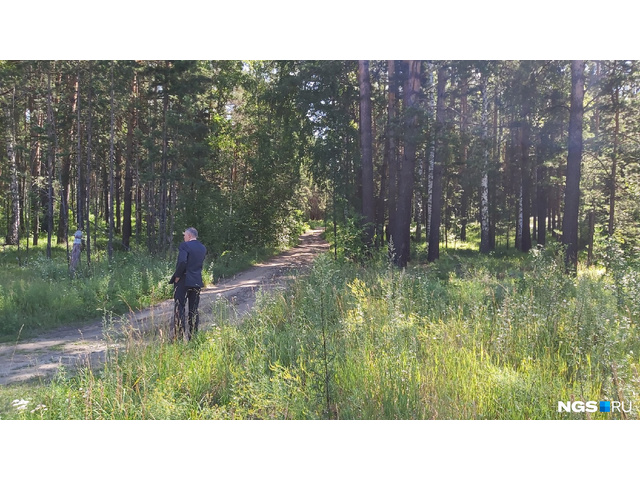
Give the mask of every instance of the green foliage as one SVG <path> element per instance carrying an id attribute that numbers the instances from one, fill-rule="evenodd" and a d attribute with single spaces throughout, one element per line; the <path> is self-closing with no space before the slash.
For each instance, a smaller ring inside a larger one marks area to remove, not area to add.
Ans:
<path id="1" fill-rule="evenodd" d="M 65 250 L 61 247 L 54 248 L 52 259 L 47 259 L 42 248 L 32 249 L 28 257 L 23 254 L 21 266 L 17 264 L 15 246 L 0 256 L 0 263 L 6 274 L 0 282 L 0 340 L 5 341 L 15 341 L 61 325 L 94 321 L 100 318 L 104 312 L 119 315 L 155 304 L 172 296 L 174 292 L 167 281 L 175 266 L 175 257 L 171 254 L 167 256 L 153 255 L 141 248 L 134 248 L 129 251 L 115 251 L 113 261 L 109 262 L 104 250 L 95 250 L 91 266 L 86 266 L 86 257 L 83 256 L 75 278 L 70 277 Z M 278 253 L 291 244 L 291 238 L 278 247 L 258 247 L 244 251 L 234 249 L 208 255 L 203 271 L 203 277 L 207 283 L 215 283 L 221 278 L 228 277 Z M 300 230 L 293 230 L 292 234 L 298 238 Z"/>
<path id="2" fill-rule="evenodd" d="M 326 236 L 328 241 L 336 248 L 338 258 L 344 259 L 358 263 L 364 262 L 369 256 L 369 250 L 363 240 L 365 229 L 362 220 L 363 216 L 354 214 L 345 218 L 344 222 L 336 223 L 335 235 L 332 225 L 328 225 Z"/>
<path id="3" fill-rule="evenodd" d="M 0 394 L 1 418 L 278 419 L 544 419 L 583 418 L 587 415 L 557 413 L 557 401 L 623 399 L 636 405 L 640 346 L 638 315 L 627 302 L 619 306 L 612 276 L 600 268 L 580 269 L 576 278 L 566 277 L 561 248 L 550 248 L 510 257 L 443 255 L 440 261 L 399 271 L 380 256 L 363 267 L 332 259 L 330 254 L 320 257 L 309 275 L 296 281 L 288 291 L 258 297 L 257 307 L 240 326 L 230 325 L 226 308 L 215 307 L 206 321 L 215 325 L 188 344 L 127 345 L 126 351 L 110 352 L 111 361 L 100 371 L 87 370 L 71 379 L 61 374 L 51 385 L 39 387 L 11 386 Z M 594 413 L 590 418 L 617 418 L 617 414 Z M 22 410 L 10 402 L 22 399 L 30 401 Z"/>
<path id="4" fill-rule="evenodd" d="M 70 323 L 91 321 L 100 318 L 101 311 L 105 310 L 120 314 L 156 303 L 171 296 L 170 287 L 167 283 L 168 273 L 173 267 L 172 262 L 142 254 L 138 251 L 117 252 L 111 264 L 103 255 L 92 262 L 91 267 L 81 266 L 75 279 L 70 278 L 66 261 L 59 257 L 48 260 L 42 251 L 31 255 L 27 263 L 20 266 L 4 261 L 4 268 L 7 273 L 0 285 L 3 294 L 0 306 L 0 337 L 16 341 L 19 332 L 24 336 L 29 336 L 41 330 Z"/>

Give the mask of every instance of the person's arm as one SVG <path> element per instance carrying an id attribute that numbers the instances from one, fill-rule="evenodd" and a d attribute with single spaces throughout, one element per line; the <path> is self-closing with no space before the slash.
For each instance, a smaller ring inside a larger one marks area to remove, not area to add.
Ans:
<path id="1" fill-rule="evenodd" d="M 178 257 L 175 271 L 172 277 L 173 283 L 177 283 L 181 277 L 185 274 L 186 271 L 188 254 L 186 248 L 186 244 L 182 243 L 179 247 Z"/>

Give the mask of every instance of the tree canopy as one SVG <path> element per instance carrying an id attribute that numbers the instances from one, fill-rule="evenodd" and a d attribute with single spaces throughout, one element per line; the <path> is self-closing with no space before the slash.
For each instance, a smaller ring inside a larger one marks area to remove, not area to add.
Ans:
<path id="1" fill-rule="evenodd" d="M 390 243 L 401 266 L 410 261 L 409 236 L 420 242 L 423 230 L 429 243 L 429 260 L 436 260 L 441 242 L 467 241 L 471 226 L 478 225 L 478 245 L 484 254 L 500 246 L 525 251 L 554 237 L 562 241 L 572 106 L 572 61 L 229 61 L 29 61 L 0 61 L 0 132 L 6 144 L 0 162 L 0 224 L 7 244 L 50 242 L 63 243 L 79 227 L 92 239 L 108 237 L 109 248 L 143 247 L 154 253 L 167 251 L 183 228 L 195 225 L 213 252 L 274 244 L 294 237 L 301 220 L 325 218 L 358 231 L 365 250 Z M 638 62 L 634 61 L 584 61 L 583 125 L 573 133 L 582 137 L 581 168 L 577 180 L 576 248 L 590 252 L 604 239 L 615 237 L 634 247 L 640 222 Z"/>

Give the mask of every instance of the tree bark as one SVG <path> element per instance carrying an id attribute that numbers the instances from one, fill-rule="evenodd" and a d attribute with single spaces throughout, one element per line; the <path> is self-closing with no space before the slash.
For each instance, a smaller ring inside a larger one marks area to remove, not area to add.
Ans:
<path id="1" fill-rule="evenodd" d="M 163 120 L 162 135 L 162 160 L 160 184 L 159 230 L 158 246 L 163 253 L 168 245 L 165 240 L 166 239 L 168 198 L 168 174 L 169 170 L 168 165 L 168 121 L 169 99 L 169 81 L 168 77 L 171 64 L 167 60 L 166 65 L 165 80 L 163 84 L 162 96 L 162 116 Z"/>
<path id="2" fill-rule="evenodd" d="M 460 183 L 462 189 L 462 193 L 460 202 L 460 221 L 461 225 L 460 234 L 460 240 L 465 242 L 467 238 L 467 230 L 468 216 L 470 192 L 469 193 L 470 186 L 467 177 L 467 168 L 469 149 L 469 125 L 468 98 L 469 82 L 468 78 L 464 78 L 461 87 L 461 119 L 460 123 L 461 137 L 461 160 Z"/>
<path id="3" fill-rule="evenodd" d="M 364 241 L 367 246 L 371 247 L 373 242 L 375 223 L 375 211 L 374 196 L 373 173 L 372 138 L 371 88 L 370 84 L 369 61 L 360 59 L 359 63 L 358 74 L 360 89 L 360 143 L 362 163 L 361 171 L 362 175 L 361 179 L 362 183 L 362 208 L 363 220 L 365 224 L 364 235 Z"/>
<path id="4" fill-rule="evenodd" d="M 418 131 L 417 126 L 417 114 L 416 109 L 418 102 L 418 95 L 420 88 L 420 72 L 421 62 L 412 60 L 405 62 L 407 77 L 405 82 L 403 99 L 404 107 L 404 152 L 398 187 L 397 218 L 394 244 L 396 248 L 396 266 L 405 267 L 410 259 L 410 240 L 411 210 L 413 194 Z"/>
<path id="5" fill-rule="evenodd" d="M 41 190 L 39 182 L 42 167 L 41 154 L 41 146 L 38 134 L 31 133 L 33 140 L 30 157 L 31 159 L 31 190 L 33 197 L 32 207 L 33 209 L 33 245 L 37 247 L 39 239 L 40 224 L 41 202 L 39 201 Z M 36 119 L 36 123 L 39 131 L 43 128 L 44 120 L 44 116 L 41 111 L 35 112 L 35 107 L 31 102 L 30 107 L 30 111 L 35 113 Z"/>
<path id="6" fill-rule="evenodd" d="M 613 142 L 612 161 L 610 183 L 608 231 L 608 235 L 612 236 L 615 229 L 615 214 L 616 192 L 617 181 L 616 183 L 618 158 L 619 138 L 620 122 L 619 118 L 620 114 L 619 97 L 619 87 L 615 87 L 612 93 L 612 103 L 615 109 L 614 122 L 614 133 Z M 614 75 L 615 73 L 615 61 L 614 63 Z"/>
<path id="7" fill-rule="evenodd" d="M 585 61 L 572 61 L 571 66 L 572 83 L 570 113 L 567 169 L 565 195 L 565 206 L 563 218 L 563 228 L 562 241 L 566 246 L 565 264 L 567 271 L 575 273 L 577 269 L 578 225 L 578 218 L 580 194 L 580 187 L 581 165 L 583 144 L 582 131 L 583 122 L 584 76 Z"/>
<path id="8" fill-rule="evenodd" d="M 490 229 L 489 206 L 489 150 L 488 117 L 488 79 L 486 74 L 483 73 L 480 86 L 482 98 L 482 104 L 481 121 L 483 144 L 483 154 L 480 193 L 480 221 L 481 231 L 480 252 L 485 254 L 490 252 Z"/>
<path id="9" fill-rule="evenodd" d="M 396 227 L 397 196 L 398 190 L 398 166 L 396 146 L 397 131 L 395 123 L 396 121 L 396 104 L 398 92 L 396 73 L 396 65 L 395 60 L 388 60 L 388 80 L 389 84 L 388 103 L 388 118 L 386 147 L 385 152 L 387 156 L 387 161 L 389 173 L 388 198 L 388 211 L 389 221 L 388 230 L 391 237 L 391 232 L 395 233 Z M 394 264 L 397 256 L 397 250 L 394 239 L 390 238 L 389 249 L 389 254 Z"/>
<path id="10" fill-rule="evenodd" d="M 16 154 L 14 146 L 14 139 L 12 134 L 7 144 L 7 153 L 9 160 L 10 182 L 11 207 L 10 212 L 10 219 L 7 232 L 6 243 L 9 245 L 19 245 L 20 215 L 20 200 L 18 180 L 17 171 Z"/>
<path id="11" fill-rule="evenodd" d="M 77 203 L 77 226 L 80 231 L 84 230 L 84 217 L 85 197 L 82 158 L 81 139 L 82 135 L 81 122 L 81 110 L 80 87 L 80 82 L 81 76 L 79 71 L 78 71 L 76 84 L 77 88 L 76 96 L 77 100 L 77 163 L 76 167 L 77 183 L 76 187 Z"/>
<path id="12" fill-rule="evenodd" d="M 114 105 L 114 74 L 113 76 L 114 65 L 112 61 L 111 68 L 111 88 L 110 111 L 110 139 L 109 162 L 109 171 L 108 214 L 108 254 L 109 262 L 113 261 L 113 246 L 114 224 L 114 164 L 115 160 L 114 155 L 115 118 Z"/>
<path id="13" fill-rule="evenodd" d="M 520 225 L 520 250 L 527 253 L 531 248 L 532 243 L 531 238 L 531 229 L 530 225 L 531 217 L 531 169 L 530 146 L 530 96 L 525 95 L 524 99 L 522 117 L 522 126 L 520 130 L 520 150 L 521 166 L 520 170 L 521 174 L 520 183 L 521 188 L 520 203 L 520 215 L 519 219 Z"/>
<path id="14" fill-rule="evenodd" d="M 52 101 L 51 78 L 51 74 L 49 71 L 48 76 L 47 114 L 47 130 L 49 145 L 48 147 L 47 166 L 48 186 L 47 191 L 47 230 L 48 234 L 47 245 L 47 258 L 51 259 L 51 244 L 53 229 L 53 200 L 54 196 L 53 185 L 54 165 L 55 161 L 56 149 L 55 131 Z"/>
<path id="15" fill-rule="evenodd" d="M 537 243 L 540 245 L 545 245 L 546 241 L 546 219 L 548 190 L 546 185 L 547 181 L 547 168 L 543 166 L 538 167 L 537 192 Z"/>
<path id="16" fill-rule="evenodd" d="M 87 146 L 86 176 L 85 181 L 85 196 L 86 206 L 85 210 L 86 216 L 86 227 L 87 265 L 90 266 L 91 262 L 91 233 L 90 222 L 91 168 L 92 146 L 92 119 L 93 115 L 92 106 L 93 87 L 92 78 L 91 61 L 89 64 L 89 81 L 88 104 Z"/>
<path id="17" fill-rule="evenodd" d="M 445 89 L 448 78 L 447 65 L 443 65 L 438 68 L 437 89 L 436 114 L 436 145 L 433 172 L 432 205 L 429 236 L 428 255 L 428 261 L 432 262 L 439 259 L 440 229 L 442 213 L 443 173 L 443 167 L 445 151 L 444 146 L 445 122 Z"/>
<path id="18" fill-rule="evenodd" d="M 430 228 L 432 216 L 433 200 L 433 176 L 435 161 L 435 148 L 436 150 L 435 134 L 432 133 L 430 140 L 429 138 L 428 155 L 428 163 L 426 179 L 426 206 L 425 219 L 426 237 L 428 243 L 430 236 Z M 432 120 L 435 115 L 436 105 L 435 96 L 432 89 L 434 81 L 433 66 L 429 63 L 429 68 L 428 85 L 429 91 L 428 106 L 429 116 Z"/>

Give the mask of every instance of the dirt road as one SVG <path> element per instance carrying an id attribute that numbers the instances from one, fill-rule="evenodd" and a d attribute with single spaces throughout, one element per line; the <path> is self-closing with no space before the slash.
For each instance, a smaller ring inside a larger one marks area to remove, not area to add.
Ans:
<path id="1" fill-rule="evenodd" d="M 61 366 L 71 370 L 79 365 L 99 365 L 104 361 L 108 345 L 115 346 L 126 333 L 151 333 L 159 336 L 167 334 L 169 320 L 173 312 L 173 300 L 167 300 L 155 306 L 105 322 L 101 320 L 79 326 L 70 326 L 58 329 L 27 341 L 0 345 L 0 385 L 31 380 L 39 378 L 46 379 L 54 375 Z M 281 288 L 299 272 L 310 266 L 317 254 L 328 249 L 328 245 L 321 237 L 321 230 L 311 230 L 301 236 L 299 245 L 265 262 L 201 291 L 200 307 L 202 328 L 206 329 L 212 322 L 214 305 L 224 305 L 231 309 L 231 321 L 238 322 L 254 305 L 257 291 L 267 291 L 277 288 Z"/>

